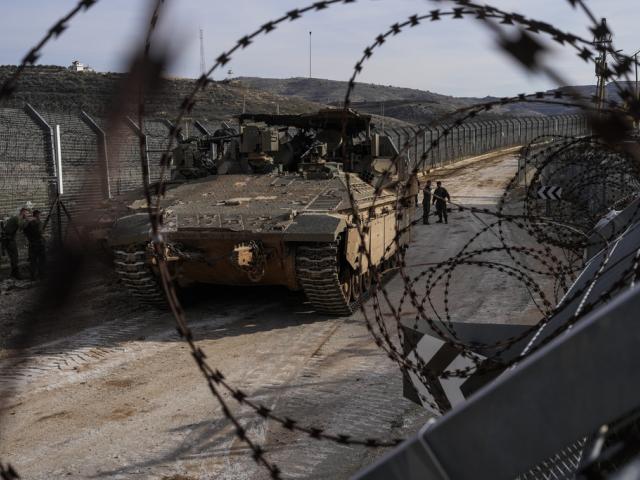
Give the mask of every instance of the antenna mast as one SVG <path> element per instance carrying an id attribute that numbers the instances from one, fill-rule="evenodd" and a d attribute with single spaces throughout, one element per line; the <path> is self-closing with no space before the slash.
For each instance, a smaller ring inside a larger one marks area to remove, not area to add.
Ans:
<path id="1" fill-rule="evenodd" d="M 600 26 L 596 31 L 593 42 L 600 55 L 596 58 L 595 71 L 597 79 L 596 96 L 596 106 L 598 110 L 603 110 L 606 98 L 606 82 L 609 74 L 607 66 L 607 49 L 611 48 L 612 40 L 612 36 L 607 27 L 605 18 L 602 18 Z"/>
<path id="2" fill-rule="evenodd" d="M 204 45 L 203 30 L 201 27 L 199 31 L 200 47 L 200 72 L 203 76 L 206 72 L 206 65 L 205 60 Z"/>

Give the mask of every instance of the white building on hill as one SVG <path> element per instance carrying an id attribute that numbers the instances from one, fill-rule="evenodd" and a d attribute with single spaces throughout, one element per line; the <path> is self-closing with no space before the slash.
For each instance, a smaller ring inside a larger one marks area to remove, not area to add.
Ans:
<path id="1" fill-rule="evenodd" d="M 77 60 L 74 60 L 70 66 L 68 68 L 69 70 L 78 72 L 87 71 L 92 72 L 95 70 L 89 66 L 84 64 Z"/>

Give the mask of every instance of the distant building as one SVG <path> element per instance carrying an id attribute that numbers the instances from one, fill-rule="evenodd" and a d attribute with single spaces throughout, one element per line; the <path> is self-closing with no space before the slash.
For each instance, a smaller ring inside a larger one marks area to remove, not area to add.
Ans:
<path id="1" fill-rule="evenodd" d="M 74 60 L 70 66 L 68 68 L 69 70 L 78 72 L 87 71 L 92 72 L 95 70 L 89 66 L 84 64 L 77 60 Z"/>

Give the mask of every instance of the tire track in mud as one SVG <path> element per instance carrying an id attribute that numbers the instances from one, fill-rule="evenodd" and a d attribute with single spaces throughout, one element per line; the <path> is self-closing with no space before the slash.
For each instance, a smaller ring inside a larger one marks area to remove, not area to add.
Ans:
<path id="1" fill-rule="evenodd" d="M 120 319 L 108 322 L 101 326 L 87 329 L 72 336 L 27 349 L 0 361 L 0 387 L 12 387 L 18 391 L 23 391 L 27 387 L 35 387 L 39 380 L 48 379 L 52 375 L 62 377 L 72 375 L 88 365 L 101 361 L 111 356 L 128 352 L 135 348 L 135 344 L 124 346 L 123 342 L 134 338 L 144 324 L 145 317 L 140 316 Z"/>
<path id="2" fill-rule="evenodd" d="M 0 386 L 4 394 L 9 394 L 13 396 L 22 395 L 44 388 L 50 389 L 63 384 L 82 381 L 88 377 L 98 375 L 109 369 L 126 362 L 135 360 L 181 343 L 181 339 L 173 330 L 170 317 L 162 312 L 153 311 L 145 314 L 121 318 L 106 322 L 100 326 L 85 329 L 69 337 L 59 339 L 23 350 L 0 360 Z M 196 335 L 213 335 L 227 324 L 257 313 L 270 305 L 260 305 L 249 308 L 243 307 L 221 309 L 220 313 L 202 312 L 194 312 L 193 328 Z"/>
<path id="3" fill-rule="evenodd" d="M 290 360 L 274 359 L 273 364 L 253 369 L 244 376 L 239 386 L 253 398 L 259 400 L 280 415 L 297 419 L 306 424 L 326 427 L 335 433 L 348 433 L 360 438 L 377 437 L 388 438 L 404 434 L 396 431 L 405 427 L 411 428 L 429 418 L 426 412 L 410 402 L 401 398 L 402 380 L 394 364 L 376 348 L 364 326 L 364 321 L 359 314 L 351 319 L 342 318 L 320 324 L 306 325 L 293 335 L 284 335 L 293 347 L 289 352 Z M 361 447 L 348 446 L 306 438 L 303 434 L 288 432 L 278 425 L 257 417 L 249 408 L 241 408 L 236 412 L 240 418 L 249 419 L 245 424 L 248 435 L 267 449 L 269 459 L 282 467 L 288 478 L 345 478 L 358 469 L 373 452 Z M 232 480 L 269 478 L 267 474 L 254 463 L 243 445 L 237 441 L 230 427 L 219 433 L 227 438 L 224 447 L 219 447 L 219 451 L 224 451 L 223 461 L 209 464 L 220 478 Z M 260 387 L 252 396 L 251 386 Z M 292 355 L 292 351 L 300 351 L 298 355 Z M 212 471 L 207 469 L 207 475 L 212 475 Z"/>
<path id="4" fill-rule="evenodd" d="M 423 410 L 401 397 L 402 379 L 396 367 L 381 351 L 375 348 L 359 314 L 357 320 L 342 324 L 339 330 L 306 364 L 300 373 L 296 388 L 278 408 L 292 417 L 305 419 L 312 425 L 322 426 L 336 433 L 346 433 L 358 438 L 391 438 L 398 434 L 396 429 L 403 424 L 408 412 L 417 412 L 426 419 L 428 415 Z M 289 478 L 347 478 L 359 468 L 371 452 L 362 447 L 340 445 L 335 443 L 310 439 L 301 434 L 284 431 L 275 425 L 269 433 L 267 448 L 277 448 L 271 456 L 272 460 L 283 466 Z M 263 472 L 257 472 L 256 478 L 262 478 Z M 291 451 L 296 459 L 292 462 Z"/>
<path id="5" fill-rule="evenodd" d="M 262 360 L 233 379 L 233 384 L 239 387 L 253 399 L 274 410 L 279 410 L 278 405 L 291 394 L 291 390 L 298 387 L 293 385 L 317 353 L 334 335 L 339 328 L 343 319 L 321 319 L 320 321 L 289 326 L 285 328 L 264 333 L 268 341 L 260 342 L 261 338 L 256 339 L 264 346 L 257 345 L 254 353 Z M 247 479 L 254 478 L 261 473 L 250 458 L 245 453 L 245 445 L 238 441 L 230 426 L 226 426 L 218 435 L 217 451 L 222 452 L 222 461 L 204 461 L 207 474 L 204 478 Z M 259 417 L 248 407 L 238 409 L 227 393 L 223 394 L 230 402 L 238 417 L 249 420 L 244 422 L 247 433 L 254 441 L 264 444 L 267 439 L 270 427 L 269 422 Z M 185 439 L 183 443 L 198 442 L 201 438 L 201 432 L 195 431 Z M 191 472 L 196 465 L 186 465 L 183 461 L 181 466 Z M 201 460 L 196 456 L 192 456 L 191 460 Z M 204 465 L 200 464 L 198 470 L 202 471 Z M 203 347 L 206 353 L 208 347 Z"/>

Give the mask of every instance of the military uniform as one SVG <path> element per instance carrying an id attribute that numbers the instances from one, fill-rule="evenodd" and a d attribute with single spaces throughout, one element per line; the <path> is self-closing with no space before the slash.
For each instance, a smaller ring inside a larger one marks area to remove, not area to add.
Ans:
<path id="1" fill-rule="evenodd" d="M 434 198 L 433 202 L 436 208 L 436 212 L 439 218 L 438 222 L 442 223 L 444 217 L 444 223 L 448 223 L 447 212 L 447 200 L 450 200 L 450 196 L 447 190 L 444 187 L 440 186 L 435 189 L 433 194 Z"/>
<path id="2" fill-rule="evenodd" d="M 2 247 L 9 258 L 11 269 L 11 275 L 15 278 L 20 278 L 19 267 L 19 260 L 17 243 L 16 239 L 17 233 L 23 226 L 23 221 L 17 216 L 13 216 L 6 221 L 2 232 L 1 243 L 2 241 Z"/>
<path id="3" fill-rule="evenodd" d="M 432 198 L 432 194 L 430 185 L 426 185 L 423 191 L 424 198 L 423 196 L 423 224 L 428 224 Z"/>
<path id="4" fill-rule="evenodd" d="M 46 249 L 45 240 L 43 234 L 43 227 L 41 221 L 37 217 L 28 222 L 24 228 L 24 233 L 28 241 L 28 250 L 30 266 L 31 279 L 35 280 L 44 276 L 46 257 Z"/>

